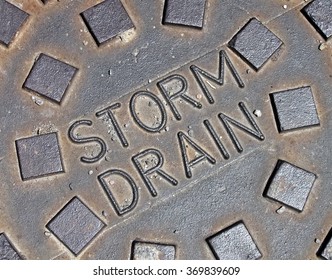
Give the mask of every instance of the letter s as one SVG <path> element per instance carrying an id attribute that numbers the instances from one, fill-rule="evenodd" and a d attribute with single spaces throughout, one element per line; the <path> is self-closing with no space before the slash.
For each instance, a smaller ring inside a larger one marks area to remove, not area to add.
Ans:
<path id="1" fill-rule="evenodd" d="M 88 120 L 80 120 L 78 121 L 77 121 L 71 125 L 68 131 L 68 136 L 72 142 L 79 144 L 84 144 L 94 142 L 98 143 L 100 147 L 100 151 L 98 155 L 94 157 L 90 157 L 81 156 L 80 160 L 85 163 L 94 163 L 98 161 L 104 157 L 106 153 L 107 149 L 106 143 L 100 138 L 98 137 L 84 137 L 78 138 L 75 134 L 74 132 L 77 127 L 82 126 L 92 126 L 92 121 Z"/>

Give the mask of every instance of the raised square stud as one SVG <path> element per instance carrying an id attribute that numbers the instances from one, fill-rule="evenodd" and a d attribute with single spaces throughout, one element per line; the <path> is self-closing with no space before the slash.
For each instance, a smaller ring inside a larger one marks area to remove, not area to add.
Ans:
<path id="1" fill-rule="evenodd" d="M 105 225 L 86 205 L 82 203 L 80 199 L 75 197 L 45 226 L 74 254 L 78 255 L 92 240 L 103 229 Z"/>
<path id="2" fill-rule="evenodd" d="M 173 24 L 186 26 L 199 28 L 203 27 L 205 8 L 206 0 L 184 0 L 180 1 L 176 0 L 166 0 L 165 3 L 163 20 L 163 24 Z"/>
<path id="3" fill-rule="evenodd" d="M 18 158 L 21 174 L 22 179 L 25 180 L 52 175 L 58 173 L 64 172 L 58 141 L 57 134 L 55 133 L 50 133 L 48 134 L 39 135 L 26 138 L 16 140 L 16 146 Z"/>
<path id="4" fill-rule="evenodd" d="M 300 212 L 303 211 L 305 205 L 310 192 L 316 179 L 316 175 L 310 172 L 300 168 L 285 161 L 279 160 L 270 178 L 265 191 L 264 196 L 268 197 L 294 209 Z"/>
<path id="5" fill-rule="evenodd" d="M 21 258 L 13 246 L 4 233 L 1 233 L 0 236 L 0 260 L 21 260 Z"/>
<path id="6" fill-rule="evenodd" d="M 207 243 L 208 243 L 216 258 L 222 260 L 255 260 L 261 258 L 261 254 L 250 234 L 243 222 L 239 222 L 217 233 L 211 237 L 207 239 Z"/>
<path id="7" fill-rule="evenodd" d="M 132 252 L 131 259 L 136 260 L 174 260 L 175 258 L 175 247 L 174 245 L 164 244 L 145 242 L 134 241 L 132 245 Z"/>
<path id="8" fill-rule="evenodd" d="M 238 54 L 253 67 L 256 71 L 260 69 L 276 51 L 280 48 L 283 43 L 278 37 L 259 21 L 255 18 L 252 18 L 231 40 L 229 43 L 229 47 Z"/>
<path id="9" fill-rule="evenodd" d="M 275 118 L 279 132 L 285 132 L 297 129 L 309 127 L 316 126 L 320 124 L 315 103 L 312 92 L 310 87 L 303 87 L 301 88 L 291 89 L 270 94 L 271 101 L 274 112 Z"/>
<path id="10" fill-rule="evenodd" d="M 331 229 L 323 242 L 317 254 L 319 257 L 328 260 L 332 260 L 332 227 Z"/>
<path id="11" fill-rule="evenodd" d="M 16 35 L 23 24 L 27 19 L 29 15 L 29 14 L 19 9 L 19 8 L 8 2 L 3 0 L 0 0 L 0 42 L 6 46 L 8 47 L 13 40 Z"/>
<path id="12" fill-rule="evenodd" d="M 326 39 L 330 38 L 332 35 L 332 0 L 315 0 L 308 4 L 302 11 L 303 13 L 321 35 Z"/>
<path id="13" fill-rule="evenodd" d="M 30 90 L 55 102 L 59 104 L 62 100 L 69 85 L 74 77 L 75 73 L 77 72 L 77 68 L 59 60 L 44 54 L 40 54 L 32 68 L 23 86 L 24 89 Z"/>
<path id="14" fill-rule="evenodd" d="M 98 46 L 106 42 L 120 34 L 131 29 L 135 27 L 131 19 L 122 4 L 120 0 L 105 0 L 105 1 L 92 7 L 81 13 L 83 19 L 95 40 Z"/>

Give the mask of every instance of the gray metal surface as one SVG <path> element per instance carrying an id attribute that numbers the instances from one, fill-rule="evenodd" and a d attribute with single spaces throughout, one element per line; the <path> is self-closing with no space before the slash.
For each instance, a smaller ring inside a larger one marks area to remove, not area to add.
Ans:
<path id="1" fill-rule="evenodd" d="M 130 29 L 135 28 L 129 16 L 123 6 L 120 0 L 107 0 L 92 7 L 81 13 L 81 15 L 88 27 L 97 44 L 99 45 Z"/>
<path id="2" fill-rule="evenodd" d="M 229 46 L 251 64 L 256 70 L 260 69 L 263 65 L 282 45 L 282 41 L 273 33 L 260 22 L 255 18 L 253 18 L 236 34 L 230 42 Z"/>
<path id="3" fill-rule="evenodd" d="M 8 24 L 13 35 L 9 45 L 0 45 L 0 230 L 9 242 L 0 244 L 6 253 L 11 247 L 22 259 L 132 259 L 136 258 L 197 259 L 235 258 L 268 259 L 330 259 L 332 181 L 331 176 L 332 99 L 331 94 L 332 46 L 327 34 L 317 31 L 316 22 L 324 21 L 322 31 L 326 33 L 332 20 L 325 10 L 331 8 L 330 0 L 325 2 L 326 9 L 316 8 L 310 20 L 304 7 L 315 7 L 315 1 L 249 0 L 197 1 L 197 6 L 187 4 L 200 15 L 192 21 L 182 6 L 173 7 L 180 22 L 166 22 L 168 4 L 180 1 L 101 0 L 69 1 L 11 0 L 12 4 L 29 15 L 19 28 L 0 19 L 0 31 Z M 227 230 L 243 224 L 240 234 L 230 236 L 233 242 L 227 245 L 221 240 Z M 42 62 L 39 54 L 44 54 L 55 60 Z M 242 250 L 230 255 L 231 244 Z M 99 5 L 110 5 L 113 9 L 95 9 Z M 280 169 L 278 162 L 287 163 L 286 170 Z M 25 88 L 30 76 L 31 90 Z M 217 242 L 211 246 L 211 236 Z M 34 68 L 37 74 L 33 79 Z"/>
<path id="4" fill-rule="evenodd" d="M 296 129 L 320 125 L 316 107 L 312 92 L 310 87 L 302 87 L 304 88 L 291 89 L 271 94 L 271 103 L 274 108 L 275 112 L 275 116 L 277 125 L 280 132 L 284 132 Z"/>
<path id="5" fill-rule="evenodd" d="M 319 256 L 324 259 L 331 260 L 332 260 L 332 238 L 331 240 L 332 228 L 329 233 L 326 237 L 319 251 L 318 252 L 318 256 Z"/>
<path id="6" fill-rule="evenodd" d="M 4 1 L 0 1 L 0 23 L 1 27 L 0 32 L 0 42 L 7 46 L 9 45 L 14 38 L 21 27 L 26 20 L 28 18 L 29 14 L 23 11 L 14 5 L 8 2 Z"/>
<path id="7" fill-rule="evenodd" d="M 246 227 L 242 222 L 240 222 L 234 225 L 233 225 L 228 228 L 223 230 L 212 237 L 208 238 L 208 242 L 217 259 L 230 260 L 253 260 L 261 258 L 261 254 Z"/>
<path id="8" fill-rule="evenodd" d="M 135 241 L 132 246 L 132 254 L 131 259 L 136 260 L 174 260 L 176 252 L 175 247 L 174 245 L 162 244 L 156 244 L 152 243 Z"/>
<path id="9" fill-rule="evenodd" d="M 175 24 L 194 27 L 201 28 L 203 27 L 204 15 L 205 10 L 206 0 L 186 0 L 182 1 L 170 0 L 166 0 L 165 3 L 163 21 L 164 24 Z"/>
<path id="10" fill-rule="evenodd" d="M 46 97 L 55 102 L 60 103 L 65 93 L 77 70 L 76 68 L 54 58 L 44 54 L 40 54 L 37 59 L 27 78 L 24 83 L 23 88 L 34 92 L 42 96 Z"/>
<path id="11" fill-rule="evenodd" d="M 21 258 L 18 254 L 14 248 L 10 243 L 10 242 L 3 232 L 0 235 L 0 260 L 20 260 Z"/>
<path id="12" fill-rule="evenodd" d="M 332 1 L 330 0 L 318 0 L 320 1 L 315 1 L 306 6 L 303 10 L 303 12 L 313 24 L 315 27 L 326 39 L 332 36 L 332 22 L 331 18 L 332 10 Z"/>
<path id="13" fill-rule="evenodd" d="M 311 173 L 291 164 L 287 163 L 288 162 L 279 161 L 270 179 L 270 183 L 268 184 L 266 192 L 266 196 L 276 200 L 295 209 L 299 211 L 303 210 L 309 194 L 316 178 L 315 174 Z"/>
<path id="14" fill-rule="evenodd" d="M 75 197 L 48 223 L 46 227 L 66 246 L 76 255 L 81 252 L 81 251 L 102 229 L 105 226 L 104 223 L 95 216 L 79 199 Z"/>
<path id="15" fill-rule="evenodd" d="M 39 135 L 27 138 L 24 138 L 16 140 L 16 145 L 17 153 L 21 176 L 23 180 L 31 179 L 33 178 L 45 176 L 62 172 L 64 172 L 57 136 L 55 132 L 47 134 Z"/>

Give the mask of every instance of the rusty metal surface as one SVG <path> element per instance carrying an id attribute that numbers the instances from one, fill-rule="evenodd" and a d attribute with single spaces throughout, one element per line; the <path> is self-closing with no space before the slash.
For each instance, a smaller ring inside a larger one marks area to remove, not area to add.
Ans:
<path id="1" fill-rule="evenodd" d="M 331 133 L 332 43 L 328 38 L 332 19 L 326 11 L 332 8 L 332 1 L 272 0 L 185 1 L 181 6 L 178 1 L 100 0 L 70 1 L 10 0 L 17 13 L 5 22 L 0 18 L 0 88 L 0 259 L 249 259 L 331 259 Z M 10 32 L 10 39 L 3 37 L 3 30 Z M 4 0 L 0 0 L 0 16 L 3 11 Z"/>

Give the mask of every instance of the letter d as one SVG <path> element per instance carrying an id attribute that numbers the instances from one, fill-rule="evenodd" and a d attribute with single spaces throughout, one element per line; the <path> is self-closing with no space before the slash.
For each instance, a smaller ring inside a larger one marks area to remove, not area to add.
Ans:
<path id="1" fill-rule="evenodd" d="M 116 169 L 112 169 L 103 173 L 98 176 L 98 180 L 101 185 L 106 193 L 114 208 L 119 216 L 131 211 L 132 210 L 136 207 L 138 199 L 138 189 L 134 181 L 129 174 L 121 170 Z M 131 201 L 130 205 L 124 206 L 120 206 L 112 192 L 111 187 L 107 182 L 107 178 L 108 178 L 115 175 L 121 177 L 129 183 L 131 190 L 132 197 L 127 200 Z"/>

